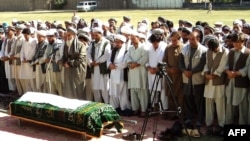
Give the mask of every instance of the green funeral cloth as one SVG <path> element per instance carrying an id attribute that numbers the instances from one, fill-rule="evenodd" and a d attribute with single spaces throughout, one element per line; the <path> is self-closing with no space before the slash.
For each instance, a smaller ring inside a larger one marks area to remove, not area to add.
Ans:
<path id="1" fill-rule="evenodd" d="M 41 103 L 35 103 L 20 101 L 15 101 L 10 104 L 11 110 L 11 115 L 31 119 L 37 121 L 48 123 L 54 125 L 71 129 L 78 131 L 84 132 L 90 136 L 99 137 L 101 136 L 101 132 L 103 128 L 103 123 L 111 122 L 109 124 L 115 124 L 119 123 L 120 117 L 116 111 L 111 105 L 102 103 L 95 102 L 91 102 L 80 106 L 74 110 L 61 108 L 49 104 Z M 115 126 L 121 128 L 124 126 Z M 119 130 L 121 129 L 116 129 Z"/>

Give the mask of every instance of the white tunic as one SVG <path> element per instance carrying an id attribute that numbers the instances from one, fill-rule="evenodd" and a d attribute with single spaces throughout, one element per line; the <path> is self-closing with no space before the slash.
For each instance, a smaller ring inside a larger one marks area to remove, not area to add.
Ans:
<path id="1" fill-rule="evenodd" d="M 117 86 L 120 84 L 121 85 L 125 83 L 124 80 L 124 69 L 127 65 L 125 61 L 125 46 L 126 45 L 122 46 L 120 50 L 116 52 L 115 58 L 114 59 L 114 63 L 117 67 L 116 69 L 112 69 L 110 73 L 110 95 L 112 95 L 116 96 L 117 94 L 117 88 L 118 90 Z M 111 61 L 111 55 L 110 58 L 107 63 L 108 67 L 112 62 Z"/>
<path id="2" fill-rule="evenodd" d="M 102 63 L 108 60 L 110 56 L 111 52 L 111 47 L 110 43 L 108 43 L 104 50 L 104 54 L 102 56 L 102 51 L 105 42 L 109 42 L 108 40 L 103 37 L 102 38 L 98 43 L 95 43 L 95 60 L 92 60 L 91 56 L 92 46 L 93 48 L 92 44 L 88 49 L 87 54 L 87 58 L 88 64 L 89 64 L 95 61 L 98 63 Z M 109 89 L 109 79 L 108 81 L 109 74 L 104 74 L 106 75 L 101 74 L 100 71 L 99 66 L 95 66 L 94 68 L 94 72 L 91 77 L 92 81 L 93 90 L 105 90 Z"/>
<path id="3" fill-rule="evenodd" d="M 143 44 L 138 44 L 138 48 L 136 48 L 133 46 L 130 47 L 127 54 L 127 58 L 126 62 L 128 63 L 131 62 L 135 62 L 139 64 L 140 64 L 140 66 L 133 69 L 129 69 L 128 78 L 128 87 L 129 89 L 134 88 L 147 89 L 147 74 L 145 65 L 148 60 L 148 53 Z"/>
<path id="4" fill-rule="evenodd" d="M 29 38 L 29 41 L 24 40 L 23 43 L 21 51 L 20 58 L 22 63 L 21 64 L 20 75 L 20 79 L 31 79 L 35 78 L 35 75 L 34 74 L 32 65 L 29 63 L 23 63 L 24 60 L 32 60 L 33 55 L 34 56 L 36 48 L 37 40 L 33 38 Z"/>
<path id="5" fill-rule="evenodd" d="M 153 68 L 157 68 L 158 63 L 161 62 L 162 62 L 165 50 L 165 49 L 167 45 L 165 42 L 160 42 L 158 48 L 155 50 L 152 44 L 150 45 L 149 50 L 149 60 L 147 64 L 145 65 L 150 67 Z M 159 79 L 156 80 L 155 79 L 156 74 L 151 74 L 149 71 L 148 73 L 148 81 L 149 89 L 151 90 L 153 87 L 153 90 L 161 91 L 162 87 L 162 79 L 160 79 L 158 84 L 158 86 L 156 81 Z M 157 84 L 157 88 L 156 90 L 156 86 Z M 153 81 L 155 80 L 155 82 Z M 154 84 L 154 88 L 153 86 Z"/>
<path id="6" fill-rule="evenodd" d="M 204 96 L 204 97 L 209 98 L 222 98 L 220 97 L 224 96 L 225 85 L 218 85 L 214 86 L 212 82 L 213 82 L 213 80 L 209 80 L 208 82 L 209 83 L 205 85 Z M 214 75 L 215 74 L 219 76 L 221 76 L 222 73 L 225 69 L 228 59 L 228 52 L 230 51 L 226 50 L 225 51 L 220 61 L 219 67 L 214 71 Z M 208 71 L 207 61 L 206 60 L 206 64 L 204 68 L 204 72 Z M 213 60 L 216 56 L 216 53 L 213 53 Z M 220 52 L 222 52 L 222 48 L 220 46 Z M 213 71 L 212 69 L 211 71 Z"/>

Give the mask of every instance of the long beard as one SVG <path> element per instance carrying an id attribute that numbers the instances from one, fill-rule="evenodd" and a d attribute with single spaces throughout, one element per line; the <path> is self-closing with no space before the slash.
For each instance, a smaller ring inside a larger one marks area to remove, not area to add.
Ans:
<path id="1" fill-rule="evenodd" d="M 66 40 L 66 44 L 67 46 L 71 46 L 71 45 L 73 41 L 73 39 L 69 39 L 71 40 Z"/>

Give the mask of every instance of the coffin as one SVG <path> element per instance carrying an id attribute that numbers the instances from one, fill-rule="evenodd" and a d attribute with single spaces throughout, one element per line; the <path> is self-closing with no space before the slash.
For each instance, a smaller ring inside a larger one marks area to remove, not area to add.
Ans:
<path id="1" fill-rule="evenodd" d="M 119 122 L 120 118 L 119 114 L 116 111 L 111 105 L 102 103 L 80 100 L 75 99 L 71 99 L 56 95 L 52 94 L 44 93 L 32 92 L 28 92 L 15 101 L 10 103 L 10 115 L 17 118 L 54 127 L 63 129 L 74 132 L 80 133 L 87 136 L 92 137 L 100 137 L 105 126 L 115 125 L 118 131 L 124 126 Z"/>

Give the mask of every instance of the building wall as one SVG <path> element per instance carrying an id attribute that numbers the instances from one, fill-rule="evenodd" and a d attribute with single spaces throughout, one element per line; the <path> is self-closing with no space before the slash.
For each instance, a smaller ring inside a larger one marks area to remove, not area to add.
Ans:
<path id="1" fill-rule="evenodd" d="M 32 6 L 30 2 L 32 0 L 0 0 L 0 11 L 23 11 L 32 10 L 32 8 L 31 10 Z"/>
<path id="2" fill-rule="evenodd" d="M 151 8 L 156 9 L 171 8 L 181 8 L 183 3 L 183 1 L 181 0 L 132 0 L 132 4 L 135 5 L 135 8 L 146 8 L 146 9 L 148 8 L 153 9 Z"/>
<path id="3" fill-rule="evenodd" d="M 40 10 L 44 10 L 48 9 L 48 4 L 49 0 L 0 0 L 0 11 L 25 11 Z"/>

